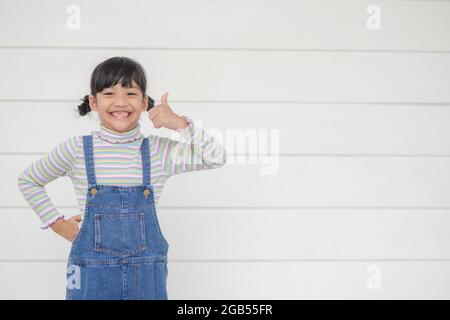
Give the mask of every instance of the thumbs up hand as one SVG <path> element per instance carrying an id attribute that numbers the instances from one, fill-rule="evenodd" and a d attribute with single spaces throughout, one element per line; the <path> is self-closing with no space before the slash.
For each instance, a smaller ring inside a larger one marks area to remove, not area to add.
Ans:
<path id="1" fill-rule="evenodd" d="M 167 92 L 161 97 L 161 103 L 156 105 L 148 111 L 149 115 L 149 118 L 153 124 L 154 127 L 158 129 L 162 127 L 174 130 L 181 128 L 185 128 L 188 124 L 186 120 L 182 117 L 173 112 L 168 103 L 167 98 L 169 93 Z"/>

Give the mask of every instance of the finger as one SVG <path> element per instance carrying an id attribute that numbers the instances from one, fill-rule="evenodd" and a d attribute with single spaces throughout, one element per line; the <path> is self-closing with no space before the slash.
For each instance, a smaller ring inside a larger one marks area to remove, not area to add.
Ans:
<path id="1" fill-rule="evenodd" d="M 157 120 L 156 119 L 153 123 L 153 126 L 158 129 L 161 128 L 161 125 L 159 121 Z"/>
<path id="2" fill-rule="evenodd" d="M 69 219 L 71 219 L 76 221 L 79 222 L 82 220 L 81 215 L 76 215 L 78 216 L 74 216 Z"/>
<path id="3" fill-rule="evenodd" d="M 162 97 L 161 100 L 162 104 L 166 105 L 167 107 L 168 103 L 167 98 L 169 94 L 167 91 Z"/>
<path id="4" fill-rule="evenodd" d="M 162 104 L 159 104 L 155 105 L 152 109 L 151 108 L 149 112 L 152 111 L 154 113 L 159 111 L 157 110 L 162 110 L 160 109 L 164 107 L 164 105 Z"/>

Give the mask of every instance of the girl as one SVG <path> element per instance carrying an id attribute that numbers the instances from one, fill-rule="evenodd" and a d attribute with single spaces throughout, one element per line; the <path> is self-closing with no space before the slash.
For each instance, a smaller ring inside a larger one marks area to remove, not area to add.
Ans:
<path id="1" fill-rule="evenodd" d="M 67 263 L 67 278 L 66 299 L 167 299 L 167 255 L 169 246 L 160 229 L 155 208 L 166 180 L 172 175 L 197 170 L 217 168 L 226 164 L 226 153 L 224 148 L 201 128 L 195 126 L 189 117 L 176 114 L 169 106 L 166 93 L 162 96 L 161 104 L 154 106 L 151 98 L 146 95 L 146 76 L 142 66 L 134 60 L 124 57 L 113 57 L 99 64 L 93 71 L 90 84 L 91 94 L 85 96 L 78 108 L 81 117 L 92 111 L 97 111 L 101 122 L 99 131 L 92 131 L 91 135 L 75 136 L 64 141 L 42 158 L 28 166 L 19 176 L 18 185 L 23 195 L 43 223 L 43 229 L 49 228 L 72 243 Z M 75 188 L 81 214 L 65 219 L 52 204 L 44 188 L 46 184 L 62 176 L 69 176 Z M 188 142 L 183 142 L 152 135 L 145 137 L 141 134 L 139 120 L 143 111 L 148 111 L 148 115 L 155 128 L 166 128 L 178 131 Z"/>

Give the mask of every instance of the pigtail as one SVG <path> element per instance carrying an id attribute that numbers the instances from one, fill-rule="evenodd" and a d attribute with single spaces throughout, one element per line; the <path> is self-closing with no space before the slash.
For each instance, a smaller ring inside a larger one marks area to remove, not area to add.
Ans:
<path id="1" fill-rule="evenodd" d="M 154 107 L 154 101 L 151 97 L 147 95 L 148 99 L 148 106 L 147 111 L 148 111 L 152 108 Z"/>
<path id="2" fill-rule="evenodd" d="M 84 98 L 80 99 L 82 100 L 82 102 L 78 107 L 79 114 L 82 116 L 86 115 L 87 113 L 91 111 L 89 103 L 89 95 L 85 95 Z"/>

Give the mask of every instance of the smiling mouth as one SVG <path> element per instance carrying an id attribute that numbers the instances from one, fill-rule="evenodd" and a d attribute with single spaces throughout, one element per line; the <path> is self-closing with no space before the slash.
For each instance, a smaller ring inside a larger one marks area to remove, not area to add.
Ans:
<path id="1" fill-rule="evenodd" d="M 130 112 L 110 112 L 109 114 L 114 118 L 116 119 L 123 120 L 129 118 L 131 114 Z"/>

